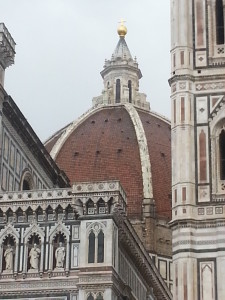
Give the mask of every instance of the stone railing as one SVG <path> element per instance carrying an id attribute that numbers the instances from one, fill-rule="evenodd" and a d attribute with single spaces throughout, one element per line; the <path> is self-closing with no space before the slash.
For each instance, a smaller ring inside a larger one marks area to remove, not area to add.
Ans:
<path id="1" fill-rule="evenodd" d="M 127 203 L 126 196 L 125 192 L 121 185 L 119 181 L 101 181 L 97 182 L 92 182 L 74 183 L 72 188 L 73 194 L 80 194 L 101 193 L 120 193 L 125 203 Z"/>
<path id="2" fill-rule="evenodd" d="M 117 205 L 126 213 L 126 194 L 118 181 L 102 181 L 98 182 L 75 183 L 72 188 L 62 189 L 40 190 L 35 190 L 15 192 L 0 193 L 0 207 L 5 220 L 5 214 L 10 208 L 14 214 L 19 208 L 25 213 L 29 207 L 34 213 L 40 206 L 45 211 L 49 205 L 55 211 L 60 206 L 63 210 L 67 209 L 69 205 L 72 206 L 79 215 L 87 214 L 87 204 L 90 198 L 93 202 L 96 209 L 95 213 L 103 213 L 103 208 L 97 209 L 99 200 L 104 201 L 105 203 L 105 208 L 104 213 L 112 213 Z"/>
<path id="3" fill-rule="evenodd" d="M 32 191 L 10 192 L 0 194 L 0 202 L 6 202 L 10 201 L 17 202 L 25 201 L 38 200 L 48 199 L 48 200 L 52 199 L 71 198 L 72 190 L 70 189 L 56 189 L 54 190 L 38 190 Z"/>

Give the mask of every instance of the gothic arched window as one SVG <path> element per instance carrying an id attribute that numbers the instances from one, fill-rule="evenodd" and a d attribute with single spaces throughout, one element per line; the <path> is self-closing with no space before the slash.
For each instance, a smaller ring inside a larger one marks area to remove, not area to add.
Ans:
<path id="1" fill-rule="evenodd" d="M 94 298 L 92 294 L 90 294 L 87 299 L 88 300 L 94 300 Z"/>
<path id="2" fill-rule="evenodd" d="M 21 177 L 20 189 L 23 190 L 31 190 L 35 188 L 35 185 L 32 175 L 28 169 L 25 169 L 23 172 L 22 176 Z"/>
<path id="3" fill-rule="evenodd" d="M 88 263 L 94 263 L 95 259 L 95 235 L 93 231 L 91 231 L 89 235 L 89 239 L 88 254 Z"/>
<path id="4" fill-rule="evenodd" d="M 220 160 L 220 178 L 221 180 L 225 180 L 225 130 L 222 130 L 219 136 L 219 144 Z"/>
<path id="5" fill-rule="evenodd" d="M 97 262 L 100 263 L 104 262 L 104 233 L 101 231 L 103 230 L 101 230 L 98 235 L 98 253 Z"/>
<path id="6" fill-rule="evenodd" d="M 129 96 L 129 103 L 133 102 L 132 101 L 132 83 L 130 79 L 128 82 Z"/>
<path id="7" fill-rule="evenodd" d="M 96 300 L 103 300 L 103 297 L 101 293 L 99 293 L 96 298 Z"/>
<path id="8" fill-rule="evenodd" d="M 121 92 L 120 79 L 117 79 L 116 82 L 116 103 L 120 103 Z"/>
<path id="9" fill-rule="evenodd" d="M 224 44 L 224 21 L 223 4 L 223 0 L 216 0 L 216 34 L 217 44 Z"/>

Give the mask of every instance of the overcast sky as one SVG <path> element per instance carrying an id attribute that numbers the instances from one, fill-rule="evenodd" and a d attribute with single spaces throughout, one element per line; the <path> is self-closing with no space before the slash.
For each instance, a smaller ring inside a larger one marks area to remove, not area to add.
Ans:
<path id="1" fill-rule="evenodd" d="M 118 41 L 117 29 L 118 23 L 121 18 L 125 19 L 128 30 L 126 41 L 133 57 L 136 55 L 143 77 L 140 81 L 140 92 L 146 93 L 152 109 L 157 112 L 170 118 L 170 92 L 168 81 L 170 74 L 170 0 L 156 1 L 148 0 L 15 0 L 0 0 L 0 22 L 4 22 L 16 43 L 16 53 L 15 64 L 6 70 L 5 83 L 5 90 L 10 94 L 42 141 L 46 139 L 56 131 L 75 119 L 91 107 L 93 97 L 102 94 L 103 84 L 100 72 L 102 70 L 105 58 L 110 59 Z"/>

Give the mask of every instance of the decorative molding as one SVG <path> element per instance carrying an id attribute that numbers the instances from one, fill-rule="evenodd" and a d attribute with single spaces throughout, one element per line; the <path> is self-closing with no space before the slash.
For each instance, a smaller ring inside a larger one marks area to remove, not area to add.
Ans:
<path id="1" fill-rule="evenodd" d="M 60 221 L 61 222 L 59 222 L 52 227 L 51 228 L 49 232 L 49 240 L 51 244 L 54 238 L 57 234 L 62 233 L 65 237 L 68 243 L 69 239 L 70 233 L 70 226 L 66 226 L 65 224 Z"/>
<path id="2" fill-rule="evenodd" d="M 0 287 L 1 295 L 5 292 L 9 293 L 17 292 L 15 293 L 21 294 L 21 290 L 24 295 L 30 291 L 42 292 L 44 289 L 46 293 L 46 290 L 54 288 L 54 290 L 58 292 L 59 290 L 61 291 L 65 289 L 63 288 L 69 289 L 67 288 L 77 289 L 77 285 L 79 281 L 79 279 L 75 277 L 71 280 L 66 279 L 66 280 L 61 279 L 57 280 L 55 277 L 53 281 L 46 280 L 38 281 L 40 280 L 35 280 L 24 282 L 11 282 L 5 283 L 7 282 L 1 283 L 0 281 Z"/>
<path id="3" fill-rule="evenodd" d="M 5 239 L 6 236 L 10 235 L 14 238 L 16 243 L 18 243 L 20 234 L 19 235 L 20 230 L 19 228 L 15 228 L 13 225 L 9 224 L 7 226 L 0 231 L 0 244 L 2 244 L 4 239 Z"/>
<path id="4" fill-rule="evenodd" d="M 219 90 L 224 90 L 225 88 L 225 82 L 221 81 L 223 82 L 219 82 L 205 83 L 196 83 L 195 86 L 196 91 L 207 91 L 214 90 L 212 91 Z"/>

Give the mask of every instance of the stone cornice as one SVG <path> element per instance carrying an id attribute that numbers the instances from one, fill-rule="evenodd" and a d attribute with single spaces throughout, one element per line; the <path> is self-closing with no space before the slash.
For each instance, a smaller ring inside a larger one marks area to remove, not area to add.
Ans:
<path id="1" fill-rule="evenodd" d="M 47 207 L 49 204 L 54 210 L 59 204 L 64 210 L 70 204 L 76 211 L 81 216 L 86 215 L 86 218 L 95 218 L 100 216 L 97 214 L 91 215 L 86 214 L 86 204 L 90 198 L 95 204 L 101 199 L 107 203 L 112 199 L 112 205 L 111 210 L 104 214 L 100 215 L 105 217 L 109 214 L 113 213 L 115 207 L 120 207 L 120 213 L 126 214 L 126 195 L 122 187 L 118 181 L 101 181 L 93 183 L 94 182 L 78 183 L 74 184 L 73 188 L 59 189 L 40 190 L 0 193 L 1 209 L 5 213 L 10 206 L 15 213 L 19 208 L 25 212 L 30 206 L 34 212 L 39 206 L 43 207 Z M 82 200 L 82 204 L 80 205 L 80 200 Z"/>
<path id="2" fill-rule="evenodd" d="M 154 294 L 157 298 L 161 300 L 168 299 L 172 300 L 172 296 L 168 288 L 155 265 L 153 263 L 150 257 L 136 233 L 129 220 L 119 213 L 115 213 L 114 218 L 119 230 L 119 241 L 123 244 L 125 248 L 133 258 L 133 262 L 135 262 L 136 266 L 141 273 L 145 275 L 145 281 L 148 282 L 151 287 L 153 287 Z"/>
<path id="3" fill-rule="evenodd" d="M 225 80 L 225 75 L 219 74 L 221 75 L 205 75 L 197 76 L 185 74 L 186 75 L 175 75 L 168 80 L 170 86 L 175 82 L 180 81 L 184 81 L 188 80 L 194 82 L 202 82 L 216 80 Z"/>
<path id="4" fill-rule="evenodd" d="M 72 187 L 73 193 L 75 193 L 77 197 L 86 197 L 91 195 L 94 197 L 98 197 L 104 195 L 106 192 L 109 196 L 114 195 L 121 195 L 125 203 L 127 203 L 126 196 L 126 194 L 119 181 L 115 180 L 116 181 L 111 181 L 91 182 L 93 183 L 88 182 L 74 183 Z"/>
<path id="5" fill-rule="evenodd" d="M 219 218 L 218 216 L 218 219 L 210 220 L 202 220 L 186 219 L 171 221 L 170 224 L 172 231 L 175 231 L 181 228 L 190 228 L 199 229 L 210 228 L 225 227 L 225 218 Z"/>
<path id="6" fill-rule="evenodd" d="M 103 79 L 108 73 L 115 71 L 121 74 L 121 70 L 133 71 L 133 72 L 137 74 L 138 78 L 140 79 L 142 78 L 142 74 L 140 70 L 136 67 L 132 65 L 126 64 L 113 64 L 109 66 L 108 66 L 100 73 Z"/>

